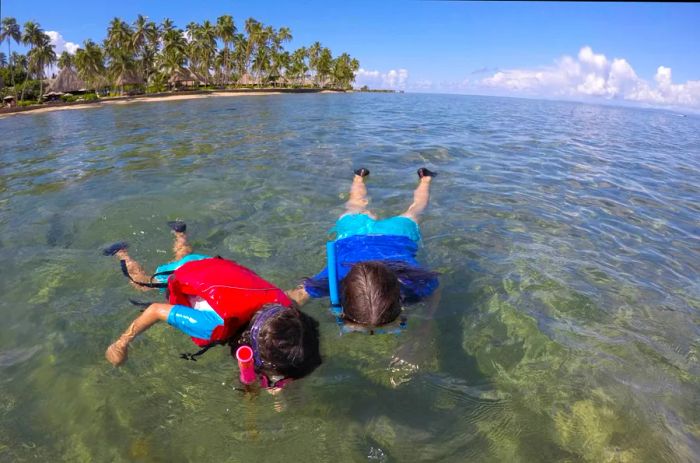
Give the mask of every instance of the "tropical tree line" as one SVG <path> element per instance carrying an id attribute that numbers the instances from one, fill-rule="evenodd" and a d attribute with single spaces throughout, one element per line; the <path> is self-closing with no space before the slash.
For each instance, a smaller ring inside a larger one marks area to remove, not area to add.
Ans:
<path id="1" fill-rule="evenodd" d="M 11 86 L 15 88 L 15 99 L 17 91 L 21 91 L 21 99 L 23 99 L 31 76 L 37 80 L 39 85 L 38 94 L 42 95 L 46 67 L 56 63 L 57 57 L 49 36 L 40 28 L 39 24 L 32 21 L 25 22 L 23 31 L 14 18 L 6 17 L 1 21 L 0 38 L 0 43 L 7 42 L 8 54 L 0 53 L 0 66 L 4 72 L 0 73 L 0 78 L 4 86 Z M 12 42 L 31 46 L 26 56 L 11 50 Z"/>
<path id="2" fill-rule="evenodd" d="M 270 86 L 333 88 L 347 89 L 351 86 L 359 66 L 358 60 L 345 53 L 334 57 L 330 49 L 322 46 L 319 42 L 291 51 L 285 50 L 285 45 L 292 40 L 292 31 L 287 27 L 275 28 L 251 18 L 247 19 L 240 30 L 230 15 L 219 16 L 214 23 L 207 20 L 201 23 L 191 22 L 183 29 L 176 27 L 172 20 L 166 18 L 159 25 L 140 14 L 132 24 L 116 17 L 108 24 L 106 39 L 100 44 L 88 38 L 73 56 L 65 52 L 58 57 L 49 37 L 37 22 L 29 21 L 21 28 L 15 19 L 10 17 L 3 18 L 0 33 L 0 44 L 6 42 L 8 53 L 0 52 L 0 83 L 17 98 L 23 99 L 27 90 L 38 81 L 38 95 L 42 96 L 46 67 L 57 64 L 60 70 L 68 68 L 75 71 L 91 90 L 110 89 L 116 93 L 135 88 L 153 92 L 185 85 L 226 87 L 249 86 L 257 87 Z M 30 48 L 25 55 L 11 51 L 13 45 L 22 44 Z"/>

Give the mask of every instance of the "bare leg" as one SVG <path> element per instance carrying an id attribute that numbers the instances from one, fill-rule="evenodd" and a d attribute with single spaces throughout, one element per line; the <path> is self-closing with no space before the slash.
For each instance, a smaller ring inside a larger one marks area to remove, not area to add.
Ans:
<path id="1" fill-rule="evenodd" d="M 145 283 L 150 282 L 150 275 L 147 274 L 138 262 L 131 257 L 126 249 L 121 249 L 114 254 L 119 261 L 124 260 L 129 274 L 134 280 Z M 132 281 L 130 282 L 134 288 L 143 291 L 147 291 L 152 288 L 149 288 L 138 285 Z"/>
<path id="2" fill-rule="evenodd" d="M 366 214 L 376 219 L 376 216 L 367 209 L 369 201 L 367 198 L 367 190 L 363 178 L 369 175 L 369 170 L 360 167 L 355 173 L 349 194 L 349 200 L 345 203 L 346 213 L 355 214 Z"/>
<path id="3" fill-rule="evenodd" d="M 174 260 L 179 260 L 187 255 L 192 253 L 192 248 L 189 244 L 187 240 L 187 234 L 184 232 L 174 232 L 175 237 L 174 238 L 173 246 Z"/>
<path id="4" fill-rule="evenodd" d="M 168 222 L 168 225 L 174 233 L 173 252 L 174 256 L 174 261 L 180 260 L 187 255 L 192 253 L 192 247 L 188 243 L 186 232 L 186 226 L 185 222 L 177 220 L 175 221 Z"/>
<path id="5" fill-rule="evenodd" d="M 401 216 L 406 217 L 418 222 L 419 217 L 424 211 L 428 205 L 430 194 L 430 184 L 432 180 L 432 176 L 424 175 L 426 176 L 421 177 L 419 184 L 414 191 L 413 203 L 409 207 Z"/>

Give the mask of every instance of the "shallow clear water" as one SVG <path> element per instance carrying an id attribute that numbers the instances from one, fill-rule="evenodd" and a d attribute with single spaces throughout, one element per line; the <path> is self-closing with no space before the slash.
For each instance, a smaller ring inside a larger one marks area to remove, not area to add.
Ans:
<path id="1" fill-rule="evenodd" d="M 12 117 L 0 120 L 0 318 L 0 461 L 250 461 L 265 456 L 266 461 L 625 461 L 691 461 L 700 459 L 700 118 L 667 112 L 551 102 L 457 96 L 351 94 L 247 97 L 136 104 Z M 167 220 L 186 218 L 196 251 L 232 257 L 285 288 L 322 267 L 325 232 L 342 210 L 353 167 L 368 166 L 372 209 L 382 216 L 401 212 L 410 202 L 417 167 L 425 165 L 440 172 L 423 225 L 422 261 L 442 272 L 442 297 L 432 321 L 424 304 L 409 308 L 409 329 L 400 336 L 339 335 L 323 300 L 305 307 L 321 321 L 324 366 L 280 395 L 245 396 L 236 390 L 234 365 L 224 348 L 212 351 L 195 364 L 177 358 L 195 345 L 167 325 L 155 327 L 133 344 L 126 367 L 114 369 L 103 358 L 104 350 L 137 313 L 127 298 L 142 297 L 129 287 L 114 261 L 99 254 L 102 245 L 124 238 L 149 270 L 171 258 Z"/>

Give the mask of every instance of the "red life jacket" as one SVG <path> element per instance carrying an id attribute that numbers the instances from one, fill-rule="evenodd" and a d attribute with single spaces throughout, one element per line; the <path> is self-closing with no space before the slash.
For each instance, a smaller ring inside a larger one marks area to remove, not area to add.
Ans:
<path id="1" fill-rule="evenodd" d="M 224 324 L 214 329 L 210 339 L 191 338 L 196 344 L 203 347 L 221 341 L 227 340 L 252 319 L 253 315 L 265 304 L 276 303 L 291 308 L 292 302 L 283 291 L 260 277 L 251 270 L 232 261 L 217 257 L 188 262 L 177 269 L 168 280 L 169 304 L 190 306 L 189 296 L 198 296 L 206 300 L 216 313 L 224 320 Z"/>

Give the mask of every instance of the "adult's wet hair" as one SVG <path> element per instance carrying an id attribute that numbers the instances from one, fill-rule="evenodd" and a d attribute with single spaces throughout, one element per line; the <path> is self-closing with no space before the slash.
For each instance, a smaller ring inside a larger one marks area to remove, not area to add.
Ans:
<path id="1" fill-rule="evenodd" d="M 264 368 L 289 378 L 301 378 L 309 374 L 323 362 L 320 355 L 318 322 L 314 318 L 293 307 L 282 310 L 265 321 L 258 332 L 257 343 L 258 352 Z M 276 304 L 266 304 L 253 318 L 245 331 L 241 334 L 238 344 L 251 344 L 251 336 L 250 329 L 254 324 L 258 315 L 265 309 Z"/>
<path id="2" fill-rule="evenodd" d="M 398 276 L 384 263 L 380 261 L 366 261 L 355 264 L 340 283 L 340 293 L 343 310 L 343 317 L 348 320 L 359 324 L 373 326 L 382 326 L 395 320 L 401 314 L 401 287 Z"/>

